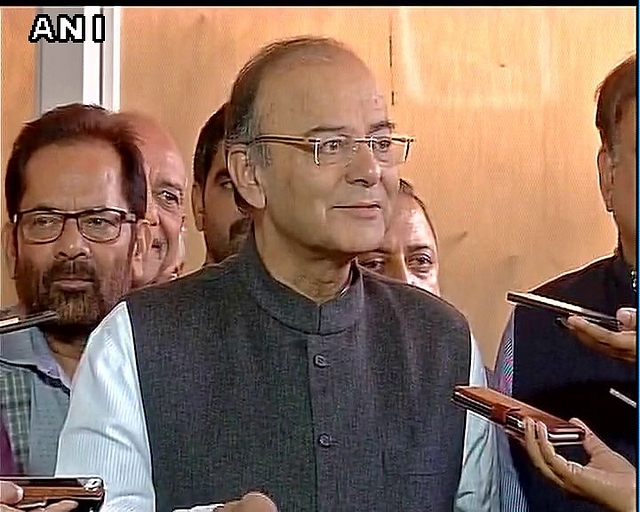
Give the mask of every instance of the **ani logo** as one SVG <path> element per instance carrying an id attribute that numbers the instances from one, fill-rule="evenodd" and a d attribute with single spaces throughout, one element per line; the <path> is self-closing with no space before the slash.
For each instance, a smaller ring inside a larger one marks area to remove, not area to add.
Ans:
<path id="1" fill-rule="evenodd" d="M 28 39 L 30 43 L 36 43 L 43 39 L 48 42 L 52 43 L 56 42 L 63 43 L 71 42 L 76 43 L 82 43 L 87 42 L 87 26 L 91 27 L 91 40 L 95 43 L 103 43 L 105 40 L 105 16 L 102 14 L 95 14 L 89 19 L 84 15 L 79 14 L 71 16 L 63 14 L 58 15 L 54 21 L 48 14 L 37 14 L 34 19 Z"/>

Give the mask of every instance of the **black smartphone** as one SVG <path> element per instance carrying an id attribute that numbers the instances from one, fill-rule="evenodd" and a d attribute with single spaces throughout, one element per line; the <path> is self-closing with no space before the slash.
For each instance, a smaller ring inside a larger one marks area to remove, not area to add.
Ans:
<path id="1" fill-rule="evenodd" d="M 0 311 L 0 334 L 5 334 L 29 328 L 48 322 L 54 321 L 58 319 L 57 313 L 50 311 L 26 315 L 22 315 L 11 310 Z"/>
<path id="2" fill-rule="evenodd" d="M 507 300 L 513 304 L 536 308 L 542 308 L 556 313 L 561 316 L 566 317 L 574 315 L 582 317 L 591 322 L 612 331 L 619 331 L 622 325 L 620 321 L 615 317 L 576 305 L 536 294 L 515 292 L 507 292 Z"/>
<path id="3" fill-rule="evenodd" d="M 79 478 L 35 477 L 3 477 L 4 480 L 12 482 L 21 487 L 24 493 L 22 500 L 13 507 L 19 510 L 38 510 L 58 502 L 68 500 L 76 502 L 78 505 L 74 512 L 98 512 L 103 504 L 105 495 L 103 480 L 97 477 Z"/>

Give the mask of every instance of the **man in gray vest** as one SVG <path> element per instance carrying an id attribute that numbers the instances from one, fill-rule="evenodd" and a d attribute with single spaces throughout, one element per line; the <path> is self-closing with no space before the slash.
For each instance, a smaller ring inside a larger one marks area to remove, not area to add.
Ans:
<path id="1" fill-rule="evenodd" d="M 108 511 L 169 512 L 199 505 L 232 501 L 252 490 L 268 494 L 282 512 L 489 511 L 498 506 L 493 484 L 493 446 L 487 433 L 450 402 L 454 384 L 484 383 L 482 362 L 473 347 L 467 320 L 449 304 L 417 288 L 370 273 L 354 264 L 358 254 L 378 248 L 386 232 L 398 186 L 398 167 L 407 159 L 411 139 L 394 133 L 383 98 L 368 67 L 347 48 L 329 38 L 299 38 L 277 42 L 261 50 L 241 71 L 233 87 L 226 119 L 228 166 L 240 207 L 252 214 L 254 229 L 238 255 L 179 280 L 135 292 L 113 310 L 92 335 L 78 375 L 68 417 L 61 437 L 57 475 L 97 474 L 106 479 Z"/>

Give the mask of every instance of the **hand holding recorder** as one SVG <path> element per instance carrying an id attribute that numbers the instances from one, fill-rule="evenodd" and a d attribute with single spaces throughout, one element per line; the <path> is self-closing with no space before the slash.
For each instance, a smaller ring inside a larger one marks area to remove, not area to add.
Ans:
<path id="1" fill-rule="evenodd" d="M 548 433 L 545 424 L 528 418 L 525 421 L 525 448 L 534 466 L 547 478 L 566 491 L 600 504 L 615 512 L 627 512 L 636 511 L 636 470 L 625 458 L 608 448 L 588 427 L 578 420 L 572 418 L 571 423 L 585 430 L 583 446 L 590 458 L 589 463 L 585 466 L 567 460 L 557 453 L 548 439 Z"/>
<path id="2" fill-rule="evenodd" d="M 569 329 L 585 345 L 617 359 L 635 363 L 637 351 L 636 318 L 637 310 L 633 308 L 620 308 L 615 317 L 548 297 L 529 293 L 510 292 L 506 295 L 508 301 L 517 305 L 548 310 L 559 315 L 559 321 Z"/>
<path id="3" fill-rule="evenodd" d="M 633 308 L 621 308 L 616 312 L 616 317 L 620 324 L 619 332 L 612 331 L 595 324 L 579 316 L 570 316 L 566 321 L 566 325 L 577 338 L 585 345 L 611 357 L 633 363 L 637 361 L 637 337 L 636 326 L 637 310 Z"/>
<path id="4" fill-rule="evenodd" d="M 102 480 L 98 478 L 64 478 L 42 477 L 4 477 L 5 481 L 0 481 L 0 512 L 30 511 L 35 512 L 98 512 L 104 501 L 104 489 Z"/>
<path id="5" fill-rule="evenodd" d="M 532 418 L 545 424 L 546 428 L 546 440 L 553 445 L 573 445 L 582 443 L 585 432 L 580 426 L 547 413 L 489 388 L 473 386 L 455 386 L 453 396 L 453 402 L 458 405 L 487 419 L 502 427 L 509 435 L 524 443 L 525 437 L 525 418 Z"/>
<path id="6" fill-rule="evenodd" d="M 11 482 L 0 480 L 0 512 L 19 512 L 22 510 L 30 510 L 24 507 L 24 502 L 21 506 L 24 494 L 24 490 Z M 60 502 L 46 507 L 32 508 L 33 511 L 50 512 L 70 512 L 76 509 L 77 503 L 68 500 L 67 502 Z"/>

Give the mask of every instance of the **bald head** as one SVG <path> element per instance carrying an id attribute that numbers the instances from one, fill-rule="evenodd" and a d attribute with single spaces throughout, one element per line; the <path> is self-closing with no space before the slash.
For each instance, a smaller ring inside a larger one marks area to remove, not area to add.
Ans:
<path id="1" fill-rule="evenodd" d="M 147 217 L 152 226 L 151 248 L 143 280 L 138 286 L 165 280 L 179 273 L 184 265 L 184 250 L 181 232 L 184 220 L 184 200 L 186 185 L 186 171 L 183 159 L 175 140 L 166 128 L 153 118 L 141 112 L 135 111 L 125 111 L 115 114 L 121 122 L 126 123 L 134 132 L 138 139 L 139 148 L 144 158 L 149 191 Z"/>
<path id="2" fill-rule="evenodd" d="M 184 164 L 180 151 L 175 140 L 166 128 L 153 118 L 143 113 L 136 111 L 124 111 L 116 114 L 119 119 L 128 124 L 138 137 L 140 148 L 149 166 L 161 165 L 163 160 L 169 159 L 174 160 L 169 164 L 176 169 L 174 171 L 175 176 L 186 182 L 186 176 Z"/>
<path id="3" fill-rule="evenodd" d="M 258 110 L 258 97 L 265 83 L 277 76 L 281 72 L 297 67 L 322 62 L 348 61 L 354 64 L 356 68 L 367 68 L 360 58 L 344 44 L 332 38 L 309 36 L 280 40 L 264 47 L 243 67 L 234 83 L 228 108 L 226 113 L 225 124 L 227 131 L 226 138 L 231 142 L 249 140 L 258 135 L 260 118 Z"/>

